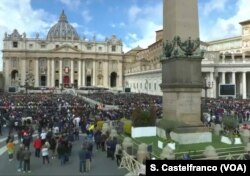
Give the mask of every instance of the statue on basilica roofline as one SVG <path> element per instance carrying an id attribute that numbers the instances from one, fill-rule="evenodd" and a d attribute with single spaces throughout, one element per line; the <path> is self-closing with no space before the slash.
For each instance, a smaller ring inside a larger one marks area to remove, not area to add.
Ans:
<path id="1" fill-rule="evenodd" d="M 200 40 L 199 38 L 195 40 L 191 40 L 191 37 L 187 38 L 189 39 L 183 42 L 179 36 L 175 36 L 173 40 L 169 42 L 168 39 L 163 45 L 163 60 L 165 59 L 178 58 L 176 57 L 183 58 L 194 58 L 198 59 L 198 58 L 202 59 L 204 55 L 204 51 L 200 49 Z"/>

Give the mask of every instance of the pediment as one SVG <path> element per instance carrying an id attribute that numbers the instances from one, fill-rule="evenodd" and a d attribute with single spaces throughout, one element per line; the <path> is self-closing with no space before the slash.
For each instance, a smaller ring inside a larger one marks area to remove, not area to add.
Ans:
<path id="1" fill-rule="evenodd" d="M 69 45 L 63 45 L 61 46 L 60 46 L 57 48 L 52 49 L 52 51 L 57 52 L 80 52 L 80 50 Z"/>

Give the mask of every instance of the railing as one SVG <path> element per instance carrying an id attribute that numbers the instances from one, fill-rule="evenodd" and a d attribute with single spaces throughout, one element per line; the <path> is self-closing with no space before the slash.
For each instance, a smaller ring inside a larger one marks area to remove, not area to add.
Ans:
<path id="1" fill-rule="evenodd" d="M 133 155 L 129 155 L 126 151 L 123 151 L 123 155 L 119 168 L 124 168 L 128 170 L 129 172 L 129 174 L 134 175 L 136 176 L 140 174 L 144 174 L 146 173 L 146 169 L 145 165 L 142 164 L 135 159 Z"/>

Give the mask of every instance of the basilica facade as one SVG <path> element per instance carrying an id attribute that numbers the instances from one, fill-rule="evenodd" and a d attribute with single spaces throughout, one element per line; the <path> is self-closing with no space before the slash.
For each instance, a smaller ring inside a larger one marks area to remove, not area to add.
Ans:
<path id="1" fill-rule="evenodd" d="M 38 32 L 34 38 L 28 38 L 25 33 L 21 34 L 16 29 L 10 34 L 5 33 L 3 43 L 3 62 L 4 88 L 7 91 L 9 87 L 18 86 L 47 87 L 81 87 L 90 86 L 101 87 L 118 90 L 122 90 L 123 86 L 122 82 L 123 82 L 122 64 L 123 58 L 122 45 L 122 41 L 114 35 L 102 41 L 96 41 L 95 37 L 90 40 L 86 40 L 85 37 L 80 37 L 72 25 L 70 25 L 63 10 L 58 21 L 55 25 L 51 27 L 47 34 L 47 38 L 40 38 Z"/>
<path id="2" fill-rule="evenodd" d="M 236 97 L 245 99 L 250 97 L 250 20 L 239 23 L 243 29 L 241 35 L 235 37 L 219 40 L 207 42 L 201 42 L 201 49 L 205 50 L 204 58 L 202 61 L 202 73 L 204 84 L 204 88 L 201 95 L 204 97 L 206 91 L 208 97 L 215 98 L 220 97 L 219 88 L 219 84 L 234 84 L 236 88 Z M 151 94 L 156 95 L 163 95 L 160 86 L 162 79 L 162 70 L 160 62 L 163 52 L 163 30 L 156 31 L 156 41 L 145 49 L 138 47 L 125 54 L 124 79 L 124 86 L 134 92 Z"/>

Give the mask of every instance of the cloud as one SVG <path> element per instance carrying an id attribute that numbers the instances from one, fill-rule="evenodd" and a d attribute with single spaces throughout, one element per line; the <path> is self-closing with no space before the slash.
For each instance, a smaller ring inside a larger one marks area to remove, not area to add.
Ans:
<path id="1" fill-rule="evenodd" d="M 95 32 L 97 31 L 88 30 L 90 29 L 86 28 L 81 30 L 83 31 L 82 35 L 86 38 L 87 41 L 92 40 L 93 40 L 94 35 L 95 36 L 97 41 L 104 41 L 106 37 L 102 34 L 100 33 Z"/>
<path id="2" fill-rule="evenodd" d="M 91 21 L 93 19 L 91 15 L 90 15 L 88 10 L 83 10 L 81 14 L 85 22 L 87 23 Z"/>
<path id="3" fill-rule="evenodd" d="M 207 15 L 216 10 L 217 11 L 223 11 L 227 8 L 225 8 L 226 3 L 230 0 L 212 0 L 208 1 L 206 0 L 206 3 L 204 3 L 203 12 L 206 16 Z"/>
<path id="4" fill-rule="evenodd" d="M 135 5 L 134 5 L 130 7 L 128 13 L 128 15 L 131 20 L 135 20 L 136 19 L 138 14 L 142 11 L 142 9 Z"/>
<path id="5" fill-rule="evenodd" d="M 217 39 L 221 39 L 230 37 L 239 36 L 241 35 L 241 26 L 239 23 L 243 21 L 248 20 L 250 5 L 249 0 L 238 0 L 235 5 L 236 13 L 233 14 L 226 18 L 221 17 L 216 19 L 212 26 L 203 26 L 201 32 L 201 39 L 204 40 L 209 40 L 209 41 Z"/>
<path id="6" fill-rule="evenodd" d="M 125 23 L 123 22 L 121 22 L 117 24 L 113 23 L 110 25 L 112 28 L 118 28 L 116 27 L 121 28 L 125 26 Z"/>
<path id="7" fill-rule="evenodd" d="M 58 17 L 53 15 L 49 14 L 43 10 L 40 9 L 36 10 L 32 9 L 31 4 L 31 0 L 17 0 L 13 1 L 5 0 L 1 0 L 0 7 L 0 41 L 1 39 L 0 46 L 0 50 L 2 50 L 3 46 L 3 37 L 5 32 L 9 33 L 8 34 L 12 33 L 14 29 L 18 29 L 18 30 L 21 35 L 24 31 L 25 32 L 27 37 L 35 37 L 35 33 L 39 33 L 41 37 L 45 37 L 47 34 L 48 29 L 50 28 L 52 24 L 56 22 Z M 0 61 L 0 70 L 2 70 L 2 61 Z M 0 52 L 0 58 L 2 58 L 2 52 Z"/>
<path id="8" fill-rule="evenodd" d="M 81 0 L 60 0 L 62 4 L 63 4 L 70 8 L 71 9 L 77 9 L 79 6 L 81 2 L 79 1 Z"/>
<path id="9" fill-rule="evenodd" d="M 128 32 L 125 38 L 124 45 L 123 50 L 124 48 L 124 51 L 128 49 L 128 50 L 138 46 L 138 45 L 143 48 L 147 48 L 150 45 L 155 42 L 155 31 L 162 29 L 162 19 L 163 21 L 162 12 L 162 2 L 158 0 L 158 3 L 150 4 L 145 4 L 144 6 L 140 7 L 139 7 L 135 5 L 131 6 L 128 11 L 129 24 L 126 24 L 126 26 L 130 26 L 130 31 L 135 31 L 133 32 Z"/>

